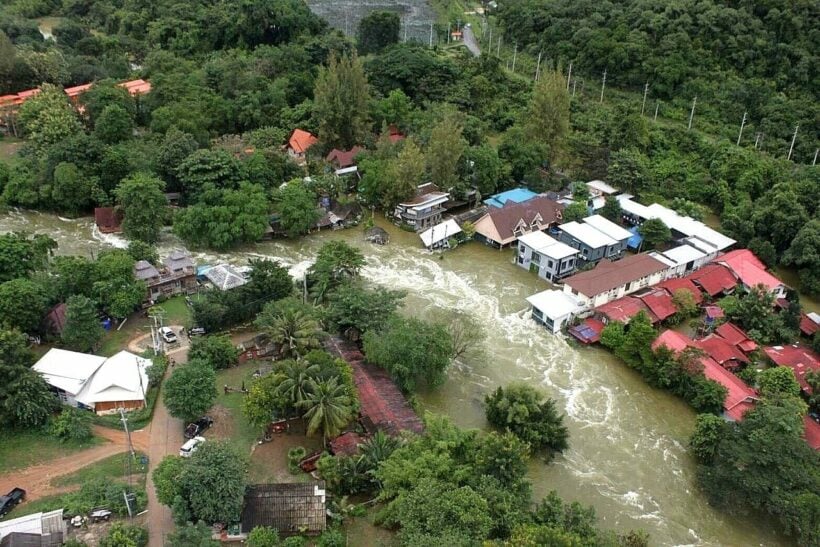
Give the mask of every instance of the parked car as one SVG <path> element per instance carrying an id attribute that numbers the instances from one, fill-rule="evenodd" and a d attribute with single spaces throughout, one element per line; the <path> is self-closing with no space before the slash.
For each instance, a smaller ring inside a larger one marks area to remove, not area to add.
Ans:
<path id="1" fill-rule="evenodd" d="M 4 516 L 25 499 L 26 491 L 20 488 L 14 488 L 4 496 L 0 496 L 0 517 Z"/>
<path id="2" fill-rule="evenodd" d="M 204 416 L 191 423 L 186 427 L 184 435 L 187 440 L 201 435 L 202 433 L 213 425 L 213 419 L 209 416 Z"/>
<path id="3" fill-rule="evenodd" d="M 198 336 L 205 335 L 207 330 L 203 327 L 193 327 L 189 330 L 189 334 L 192 336 Z"/>
<path id="4" fill-rule="evenodd" d="M 180 449 L 179 455 L 185 458 L 190 457 L 198 449 L 199 445 L 206 441 L 205 437 L 197 436 L 185 442 L 185 443 Z"/>
<path id="5" fill-rule="evenodd" d="M 89 514 L 89 518 L 93 523 L 110 520 L 112 513 L 110 510 L 104 507 L 98 507 L 91 510 Z"/>
<path id="6" fill-rule="evenodd" d="M 160 335 L 166 343 L 177 343 L 177 338 L 176 333 L 169 327 L 162 327 L 158 330 Z"/>

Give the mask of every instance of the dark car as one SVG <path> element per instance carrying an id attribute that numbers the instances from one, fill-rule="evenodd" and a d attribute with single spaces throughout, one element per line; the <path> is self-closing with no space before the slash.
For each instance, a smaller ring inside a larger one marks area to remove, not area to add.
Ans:
<path id="1" fill-rule="evenodd" d="M 184 435 L 186 439 L 191 439 L 198 436 L 213 425 L 213 419 L 208 416 L 203 416 L 194 422 L 189 424 L 186 428 Z"/>
<path id="2" fill-rule="evenodd" d="M 20 488 L 15 488 L 4 496 L 0 496 L 0 517 L 2 517 L 12 510 L 12 509 L 25 499 L 26 491 Z"/>

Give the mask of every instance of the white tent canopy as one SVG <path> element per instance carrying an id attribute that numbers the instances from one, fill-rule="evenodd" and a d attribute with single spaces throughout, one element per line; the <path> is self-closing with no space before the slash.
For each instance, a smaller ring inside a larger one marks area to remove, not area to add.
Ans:
<path id="1" fill-rule="evenodd" d="M 419 234 L 425 247 L 430 248 L 434 247 L 438 244 L 457 234 L 463 232 L 455 220 L 449 219 Z"/>

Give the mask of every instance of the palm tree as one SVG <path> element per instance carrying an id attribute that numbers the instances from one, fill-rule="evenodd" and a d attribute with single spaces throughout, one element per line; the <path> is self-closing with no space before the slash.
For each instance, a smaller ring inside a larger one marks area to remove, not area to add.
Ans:
<path id="1" fill-rule="evenodd" d="M 374 475 L 380 464 L 388 458 L 401 444 L 400 439 L 388 435 L 379 429 L 374 435 L 364 441 L 359 447 L 361 458 L 370 481 L 376 486 L 380 486 L 379 482 Z"/>
<path id="2" fill-rule="evenodd" d="M 300 361 L 286 360 L 281 363 L 281 370 L 279 371 L 283 378 L 276 389 L 276 394 L 288 400 L 291 407 L 297 408 L 303 401 L 307 399 L 309 386 L 309 381 L 316 378 L 320 372 L 318 365 L 312 365 L 306 361 Z"/>
<path id="3" fill-rule="evenodd" d="M 324 441 L 339 434 L 345 426 L 353 418 L 352 402 L 347 392 L 346 386 L 338 383 L 337 378 L 333 377 L 326 380 L 318 380 L 312 379 L 308 380 L 308 390 L 306 399 L 298 405 L 306 410 L 303 417 L 308 421 L 308 434 L 312 434 L 321 429 Z"/>
<path id="4" fill-rule="evenodd" d="M 318 322 L 300 309 L 283 309 L 280 314 L 274 317 L 266 329 L 273 342 L 279 345 L 281 354 L 286 357 L 296 357 L 308 350 L 319 347 L 319 337 L 321 330 Z"/>

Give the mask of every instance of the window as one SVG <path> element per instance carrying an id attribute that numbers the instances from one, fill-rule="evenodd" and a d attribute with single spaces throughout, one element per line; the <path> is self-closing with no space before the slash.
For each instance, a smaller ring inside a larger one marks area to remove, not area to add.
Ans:
<path id="1" fill-rule="evenodd" d="M 543 316 L 542 312 L 538 309 L 534 307 L 533 307 L 532 311 L 532 315 L 537 318 L 542 320 Z"/>
<path id="2" fill-rule="evenodd" d="M 532 263 L 539 264 L 540 264 L 541 256 L 539 253 L 535 252 L 533 252 L 531 258 Z"/>
<path id="3" fill-rule="evenodd" d="M 547 267 L 551 269 L 554 267 L 554 262 L 552 260 L 548 260 L 547 263 Z"/>
<path id="4" fill-rule="evenodd" d="M 526 248 L 524 244 L 520 244 L 519 247 L 519 252 L 520 254 L 524 254 Z"/>
<path id="5" fill-rule="evenodd" d="M 582 254 L 584 258 L 588 258 L 588 250 L 589 249 L 585 248 L 582 250 Z"/>

